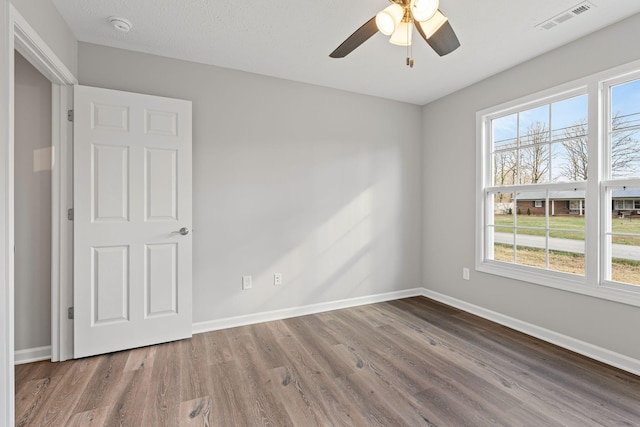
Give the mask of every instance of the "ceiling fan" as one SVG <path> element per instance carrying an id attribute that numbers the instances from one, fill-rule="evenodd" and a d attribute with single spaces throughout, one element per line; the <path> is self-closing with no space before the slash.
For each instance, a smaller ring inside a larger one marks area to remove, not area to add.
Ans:
<path id="1" fill-rule="evenodd" d="M 406 62 L 408 66 L 413 67 L 413 60 L 411 56 L 412 35 L 414 26 L 425 41 L 441 56 L 447 55 L 459 47 L 460 43 L 447 18 L 439 9 L 439 0 L 390 0 L 391 4 L 368 21 L 357 30 L 328 56 L 335 58 L 342 58 L 346 56 L 379 31 L 386 35 L 390 35 L 390 43 L 402 46 L 407 46 L 407 55 Z"/>

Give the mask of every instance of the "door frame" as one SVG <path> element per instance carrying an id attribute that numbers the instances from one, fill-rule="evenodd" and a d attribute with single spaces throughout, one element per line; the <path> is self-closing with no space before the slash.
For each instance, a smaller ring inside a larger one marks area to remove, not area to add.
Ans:
<path id="1" fill-rule="evenodd" d="M 52 143 L 54 155 L 54 165 L 52 169 L 52 346 L 52 360 L 58 360 L 68 354 L 68 348 L 61 348 L 65 341 L 68 327 L 60 327 L 66 301 L 62 299 L 72 286 L 70 282 L 61 287 L 61 280 L 69 280 L 68 262 L 70 257 L 68 231 L 69 225 L 65 224 L 66 218 L 62 214 L 70 204 L 68 199 L 72 186 L 62 168 L 69 167 L 68 154 L 71 135 L 66 118 L 66 107 L 72 100 L 69 93 L 77 82 L 75 77 L 23 17 L 8 0 L 3 0 L 3 18 L 7 24 L 5 32 L 1 36 L 5 50 L 3 59 L 7 108 L 4 117 L 7 131 L 3 136 L 7 142 L 0 141 L 0 158 L 6 167 L 3 183 L 3 211 L 1 215 L 4 239 L 3 256 L 2 262 L 5 272 L 0 283 L 0 308 L 3 313 L 3 341 L 0 345 L 1 354 L 0 379 L 3 385 L 0 395 L 5 425 L 12 425 L 15 417 L 14 352 L 14 195 L 14 50 L 23 56 L 52 83 Z"/>

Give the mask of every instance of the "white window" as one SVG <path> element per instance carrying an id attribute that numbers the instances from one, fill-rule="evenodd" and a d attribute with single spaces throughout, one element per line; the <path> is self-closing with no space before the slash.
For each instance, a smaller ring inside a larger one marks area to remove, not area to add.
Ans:
<path id="1" fill-rule="evenodd" d="M 640 72 L 604 82 L 603 87 L 605 135 L 604 140 L 603 179 L 602 214 L 605 219 L 602 242 L 604 258 L 603 267 L 603 282 L 605 286 L 634 291 L 640 290 L 640 219 L 634 217 L 633 212 L 640 204 L 634 198 L 640 195 Z M 610 206 L 613 197 L 614 210 L 623 211 L 623 221 L 617 215 L 607 212 L 606 206 Z"/>
<path id="2" fill-rule="evenodd" d="M 640 61 L 633 64 L 603 73 L 536 95 L 478 112 L 478 175 L 477 270 L 640 306 Z"/>
<path id="3" fill-rule="evenodd" d="M 549 199 L 573 197 L 579 189 L 584 194 L 586 169 L 586 156 L 580 158 L 579 153 L 586 153 L 588 125 L 588 97 L 584 89 L 487 116 L 485 122 L 487 130 L 486 147 L 486 162 L 490 168 L 483 192 L 487 212 L 485 216 L 484 232 L 485 238 L 484 261 L 494 261 L 584 277 L 585 272 L 584 251 L 585 228 L 584 218 L 562 217 L 545 208 L 543 213 L 538 209 L 532 212 L 531 208 L 549 207 Z M 498 207 L 505 203 L 512 203 L 516 208 L 505 215 Z M 559 238 L 570 240 L 568 247 L 558 245 Z"/>

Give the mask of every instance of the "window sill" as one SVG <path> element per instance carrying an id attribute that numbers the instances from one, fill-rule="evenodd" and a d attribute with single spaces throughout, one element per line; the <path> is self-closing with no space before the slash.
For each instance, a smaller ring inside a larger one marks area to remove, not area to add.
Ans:
<path id="1" fill-rule="evenodd" d="M 637 291 L 632 291 L 620 289 L 604 285 L 595 287 L 588 285 L 584 276 L 579 276 L 566 273 L 555 272 L 524 266 L 511 264 L 495 261 L 487 260 L 476 265 L 476 271 L 508 278 L 520 281 L 588 296 L 633 306 L 640 307 L 640 285 Z"/>

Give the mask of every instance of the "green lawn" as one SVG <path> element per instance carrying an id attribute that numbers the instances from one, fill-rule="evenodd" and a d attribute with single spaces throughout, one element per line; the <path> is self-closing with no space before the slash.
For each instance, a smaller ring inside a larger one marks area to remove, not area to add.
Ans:
<path id="1" fill-rule="evenodd" d="M 584 255 L 579 254 L 562 252 L 560 251 L 549 251 L 549 270 L 561 271 L 574 274 L 585 275 Z M 613 258 L 611 266 L 611 278 L 615 281 L 631 284 L 640 285 L 640 262 L 637 261 L 618 259 Z M 544 249 L 519 246 L 517 249 L 518 253 L 518 264 L 531 266 L 546 269 L 546 253 Z M 513 262 L 513 247 L 509 245 L 505 245 L 496 243 L 494 247 L 494 259 L 500 261 L 509 262 Z"/>
<path id="2" fill-rule="evenodd" d="M 584 231 L 585 221 L 584 217 L 570 215 L 572 216 L 555 216 L 549 217 L 549 233 L 550 237 L 578 240 L 584 240 Z M 612 221 L 612 228 L 614 233 L 620 233 L 633 234 L 637 236 L 613 236 L 613 243 L 640 246 L 640 218 L 614 218 Z M 541 236 L 545 236 L 546 231 L 545 216 L 521 215 L 517 215 L 516 222 L 516 227 L 530 227 L 538 229 L 518 229 L 518 234 Z M 500 226 L 512 227 L 514 224 L 514 215 L 495 215 L 496 232 L 512 232 L 510 228 L 501 228 Z"/>

